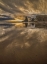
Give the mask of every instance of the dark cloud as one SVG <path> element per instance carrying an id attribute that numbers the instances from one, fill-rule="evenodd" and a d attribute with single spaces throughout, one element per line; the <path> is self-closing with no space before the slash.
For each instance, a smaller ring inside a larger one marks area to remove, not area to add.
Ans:
<path id="1" fill-rule="evenodd" d="M 25 11 L 30 9 L 29 8 L 30 6 L 31 11 L 33 8 L 34 11 L 39 10 L 41 10 L 41 7 L 43 7 L 40 2 L 44 1 L 42 0 L 0 0 L 0 2 L 4 4 L 3 6 L 1 3 L 0 8 L 1 9 L 8 12 L 13 13 L 18 12 L 20 13 L 23 12 L 21 13 L 25 12 L 19 9 L 21 8 L 25 10 Z M 46 2 L 47 0 L 45 0 L 45 4 Z M 46 7 L 47 9 L 47 4 Z M 4 5 L 5 5 L 5 6 L 4 7 Z"/>

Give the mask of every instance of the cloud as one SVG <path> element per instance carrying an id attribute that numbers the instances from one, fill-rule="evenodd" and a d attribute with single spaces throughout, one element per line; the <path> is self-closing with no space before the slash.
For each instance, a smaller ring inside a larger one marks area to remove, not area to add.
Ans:
<path id="1" fill-rule="evenodd" d="M 13 13 L 35 13 L 38 12 L 36 13 L 40 12 L 39 13 L 43 11 L 43 0 L 0 0 L 0 9 L 1 9 L 8 12 Z M 45 11 L 46 13 L 47 7 L 46 1 L 47 1 L 47 0 L 44 1 L 46 2 L 44 3 L 45 7 L 46 10 Z"/>

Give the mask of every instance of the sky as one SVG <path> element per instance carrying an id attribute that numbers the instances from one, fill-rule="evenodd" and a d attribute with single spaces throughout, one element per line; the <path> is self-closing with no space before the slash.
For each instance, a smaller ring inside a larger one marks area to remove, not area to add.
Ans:
<path id="1" fill-rule="evenodd" d="M 19 14 L 17 13 L 24 14 L 28 14 L 41 13 L 47 13 L 47 0 L 0 0 L 0 13 L 3 13 L 1 12 L 6 13 Z"/>

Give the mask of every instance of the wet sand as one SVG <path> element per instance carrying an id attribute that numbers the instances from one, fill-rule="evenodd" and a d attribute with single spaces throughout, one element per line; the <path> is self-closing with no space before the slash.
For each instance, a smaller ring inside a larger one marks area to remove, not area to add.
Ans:
<path id="1" fill-rule="evenodd" d="M 0 64 L 47 64 L 47 29 L 34 29 L 24 28 L 18 29 L 16 28 L 7 32 L 3 35 L 0 36 Z"/>

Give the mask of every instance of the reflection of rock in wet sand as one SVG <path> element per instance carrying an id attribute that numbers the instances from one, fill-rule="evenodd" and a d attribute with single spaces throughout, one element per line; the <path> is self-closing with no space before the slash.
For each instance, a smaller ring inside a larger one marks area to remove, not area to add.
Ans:
<path id="1" fill-rule="evenodd" d="M 0 39 L 5 38 L 6 38 L 5 40 L 1 41 L 0 44 L 0 64 L 47 64 L 47 30 L 45 29 L 36 29 L 22 28 L 24 29 L 20 28 L 22 29 L 18 29 L 14 28 L 16 29 L 6 32 L 6 34 L 2 35 L 0 38 Z M 7 38 L 5 37 L 9 37 Z"/>

